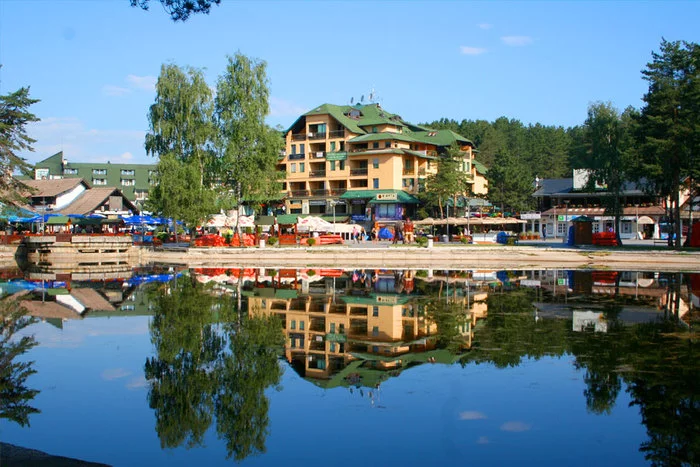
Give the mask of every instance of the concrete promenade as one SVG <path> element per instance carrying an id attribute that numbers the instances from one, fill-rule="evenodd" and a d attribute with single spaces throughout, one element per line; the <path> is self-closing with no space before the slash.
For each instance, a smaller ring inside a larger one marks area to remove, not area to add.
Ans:
<path id="1" fill-rule="evenodd" d="M 141 257 L 144 262 L 186 265 L 191 267 L 222 266 L 243 267 L 328 267 L 353 268 L 469 269 L 573 269 L 686 272 L 700 273 L 700 251 L 674 251 L 655 245 L 649 241 L 629 241 L 624 248 L 568 247 L 559 240 L 525 242 L 516 246 L 490 245 L 435 244 L 433 248 L 422 248 L 415 245 L 392 245 L 388 242 L 306 247 L 298 247 L 233 248 L 229 247 L 209 248 L 168 247 L 158 250 L 143 251 Z"/>

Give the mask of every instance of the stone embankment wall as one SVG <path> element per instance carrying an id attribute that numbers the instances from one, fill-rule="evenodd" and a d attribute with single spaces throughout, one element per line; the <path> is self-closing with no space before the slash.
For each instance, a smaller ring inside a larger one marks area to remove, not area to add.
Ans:
<path id="1" fill-rule="evenodd" d="M 304 267 L 329 266 L 349 268 L 473 269 L 574 269 L 688 272 L 700 272 L 700 253 L 665 251 L 622 251 L 574 248 L 547 248 L 522 246 L 510 247 L 456 246 L 429 248 L 410 247 L 390 248 L 351 248 L 341 247 L 315 247 L 219 248 L 186 248 L 143 251 L 142 259 L 151 262 L 186 265 L 191 267 L 214 266 Z"/>

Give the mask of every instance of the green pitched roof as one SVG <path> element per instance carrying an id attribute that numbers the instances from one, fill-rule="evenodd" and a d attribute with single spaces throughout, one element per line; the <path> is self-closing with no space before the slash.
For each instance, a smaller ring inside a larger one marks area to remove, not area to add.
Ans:
<path id="1" fill-rule="evenodd" d="M 412 132 L 412 136 L 418 141 L 439 146 L 447 147 L 457 142 L 474 146 L 473 142 L 451 130 L 427 130 L 423 131 Z"/>
<path id="2" fill-rule="evenodd" d="M 476 169 L 476 170 L 479 174 L 486 175 L 488 172 L 488 168 L 480 162 L 473 160 L 472 163 Z"/>

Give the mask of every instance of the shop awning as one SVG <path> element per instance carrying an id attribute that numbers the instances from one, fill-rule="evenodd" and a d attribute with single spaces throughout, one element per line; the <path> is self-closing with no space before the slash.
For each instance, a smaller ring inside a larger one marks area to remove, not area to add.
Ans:
<path id="1" fill-rule="evenodd" d="M 393 204 L 397 203 L 408 204 L 418 204 L 419 200 L 411 195 L 401 190 L 349 190 L 339 197 L 342 199 L 350 200 L 357 199 L 365 199 L 372 204 Z"/>
<path id="2" fill-rule="evenodd" d="M 295 224 L 297 223 L 298 215 L 296 214 L 283 214 L 277 216 L 277 220 L 278 224 L 283 225 L 288 225 Z"/>

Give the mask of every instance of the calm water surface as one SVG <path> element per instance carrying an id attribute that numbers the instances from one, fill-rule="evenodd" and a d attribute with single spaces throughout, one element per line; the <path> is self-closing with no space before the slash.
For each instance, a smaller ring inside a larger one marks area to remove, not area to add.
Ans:
<path id="1" fill-rule="evenodd" d="M 289 465 L 329 463 L 333 465 L 435 465 L 443 462 L 478 465 L 697 465 L 700 461 L 700 365 L 697 352 L 697 316 L 700 279 L 697 275 L 568 271 L 447 271 L 214 269 L 162 270 L 155 268 L 108 275 L 40 275 L 6 269 L 1 283 L 4 320 L 0 354 L 0 438 L 2 442 L 81 460 L 116 465 Z M 19 349 L 20 338 L 33 336 L 37 345 Z M 11 313 L 23 306 L 30 316 Z"/>

